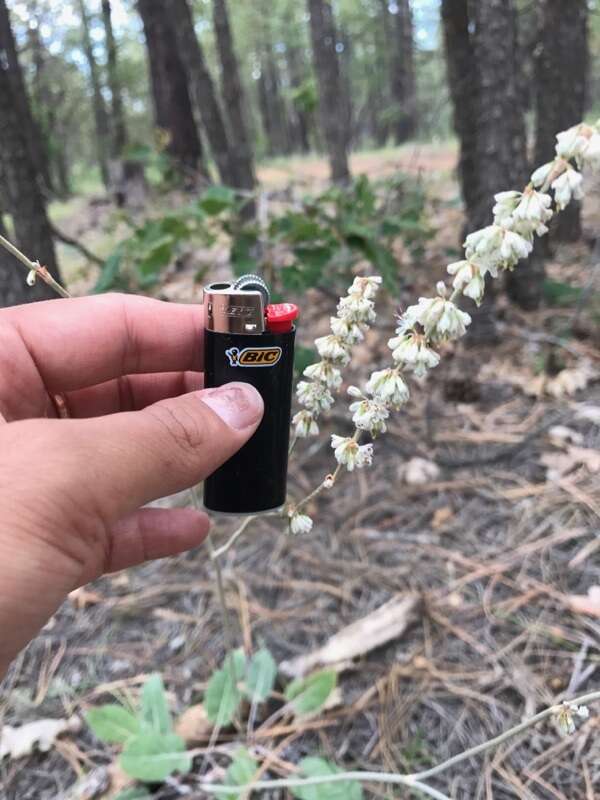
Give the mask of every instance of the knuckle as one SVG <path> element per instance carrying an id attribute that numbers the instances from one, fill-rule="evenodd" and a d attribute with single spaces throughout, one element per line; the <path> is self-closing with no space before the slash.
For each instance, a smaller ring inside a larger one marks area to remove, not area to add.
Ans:
<path id="1" fill-rule="evenodd" d="M 206 442 L 206 432 L 201 415 L 193 414 L 185 408 L 183 404 L 175 404 L 167 402 L 160 402 L 146 410 L 150 415 L 160 426 L 168 443 L 176 448 L 177 452 L 188 458 L 196 456 Z"/>

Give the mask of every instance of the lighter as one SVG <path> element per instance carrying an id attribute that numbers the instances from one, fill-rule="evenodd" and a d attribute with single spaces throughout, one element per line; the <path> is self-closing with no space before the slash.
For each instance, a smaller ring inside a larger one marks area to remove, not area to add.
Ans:
<path id="1" fill-rule="evenodd" d="M 269 290 L 264 281 L 255 275 L 246 275 L 231 283 L 212 283 L 204 289 L 205 328 L 204 341 L 205 387 L 211 388 L 235 381 L 251 383 L 264 399 L 265 411 L 263 419 L 254 435 L 239 451 L 204 482 L 204 505 L 208 510 L 233 514 L 252 514 L 279 508 L 285 503 L 291 408 L 295 332 L 294 321 L 298 315 L 298 308 L 291 303 L 269 304 Z"/>

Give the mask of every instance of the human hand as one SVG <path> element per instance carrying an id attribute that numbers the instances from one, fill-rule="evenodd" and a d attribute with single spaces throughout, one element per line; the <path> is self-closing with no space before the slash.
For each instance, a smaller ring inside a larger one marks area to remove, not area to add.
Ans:
<path id="1" fill-rule="evenodd" d="M 206 514 L 193 509 L 141 509 L 147 502 L 196 484 L 236 452 L 254 432 L 264 412 L 261 397 L 250 385 L 237 383 L 202 391 L 203 312 L 198 306 L 178 305 L 132 296 L 108 295 L 70 300 L 55 300 L 0 311 L 0 631 L 0 678 L 16 654 L 46 622 L 71 590 L 105 573 L 187 550 L 203 541 L 210 525 Z M 53 396 L 62 395 L 70 418 L 59 420 Z"/>

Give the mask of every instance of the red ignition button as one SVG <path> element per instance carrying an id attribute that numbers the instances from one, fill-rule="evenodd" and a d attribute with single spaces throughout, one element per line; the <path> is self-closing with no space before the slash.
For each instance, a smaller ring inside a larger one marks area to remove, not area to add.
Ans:
<path id="1" fill-rule="evenodd" d="M 292 330 L 293 322 L 299 316 L 299 309 L 295 304 L 289 303 L 269 304 L 266 309 L 266 318 L 267 328 L 269 332 L 278 334 L 288 332 Z"/>

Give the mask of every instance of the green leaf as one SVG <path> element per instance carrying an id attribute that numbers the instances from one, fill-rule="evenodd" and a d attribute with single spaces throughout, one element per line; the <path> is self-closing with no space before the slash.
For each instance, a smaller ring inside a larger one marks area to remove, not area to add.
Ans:
<path id="1" fill-rule="evenodd" d="M 232 207 L 235 202 L 235 192 L 230 188 L 223 186 L 210 186 L 203 194 L 198 203 L 201 209 L 207 214 L 211 216 L 217 215 L 223 211 Z"/>
<path id="2" fill-rule="evenodd" d="M 232 241 L 230 256 L 231 264 L 235 275 L 240 276 L 247 273 L 255 273 L 260 270 L 258 263 L 253 253 L 258 241 L 258 229 L 254 226 L 249 226 L 236 234 Z"/>
<path id="3" fill-rule="evenodd" d="M 123 790 L 116 795 L 112 800 L 151 800 L 151 796 L 146 788 L 142 787 L 132 787 Z"/>
<path id="4" fill-rule="evenodd" d="M 245 658 L 243 650 L 239 649 L 228 655 L 222 668 L 215 671 L 208 682 L 204 699 L 204 707 L 209 720 L 218 727 L 228 726 L 232 722 L 241 699 L 237 684 L 244 676 L 245 670 Z M 233 679 L 235 673 L 235 683 Z"/>
<path id="5" fill-rule="evenodd" d="M 292 681 L 286 688 L 285 697 L 292 705 L 297 715 L 305 715 L 317 712 L 324 706 L 329 696 L 336 686 L 337 682 L 337 673 L 332 670 L 321 670 L 305 678 Z"/>
<path id="6" fill-rule="evenodd" d="M 140 732 L 140 723 L 136 717 L 119 704 L 107 704 L 90 710 L 86 713 L 86 720 L 95 735 L 100 739 L 109 743 L 123 743 Z"/>
<path id="7" fill-rule="evenodd" d="M 277 674 L 278 669 L 275 661 L 268 649 L 262 647 L 251 659 L 248 666 L 245 681 L 245 688 L 244 692 L 248 698 L 253 702 L 264 702 L 269 696 L 273 688 Z"/>
<path id="8" fill-rule="evenodd" d="M 122 252 L 118 249 L 106 259 L 99 277 L 93 289 L 93 293 L 102 293 L 108 291 L 117 284 L 120 272 L 122 257 Z"/>
<path id="9" fill-rule="evenodd" d="M 258 767 L 257 763 L 246 749 L 241 748 L 236 753 L 226 773 L 224 784 L 230 786 L 238 786 L 242 787 L 250 783 L 256 773 Z M 242 794 L 241 792 L 232 792 L 225 791 L 221 792 L 215 792 L 215 796 L 222 800 L 238 800 Z"/>
<path id="10" fill-rule="evenodd" d="M 168 734 L 172 733 L 172 723 L 163 682 L 160 674 L 153 674 L 146 681 L 142 689 L 141 704 L 141 717 L 144 724 L 150 731 L 159 734 Z"/>
<path id="11" fill-rule="evenodd" d="M 361 784 L 356 781 L 342 781 L 335 783 L 324 783 L 311 786 L 291 788 L 291 793 L 299 800 L 362 800 L 363 794 Z M 304 777 L 317 777 L 337 774 L 344 771 L 336 765 L 324 759 L 316 757 L 307 757 L 298 764 Z"/>
<path id="12" fill-rule="evenodd" d="M 129 776 L 142 781 L 150 783 L 162 781 L 175 772 L 186 773 L 191 769 L 192 758 L 185 750 L 185 743 L 183 739 L 175 734 L 163 734 L 148 731 L 141 734 L 127 742 L 120 759 L 120 764 L 122 768 Z"/>

